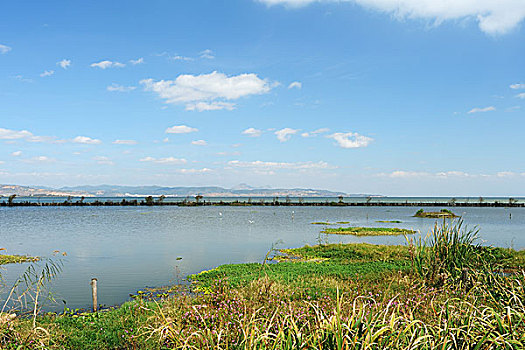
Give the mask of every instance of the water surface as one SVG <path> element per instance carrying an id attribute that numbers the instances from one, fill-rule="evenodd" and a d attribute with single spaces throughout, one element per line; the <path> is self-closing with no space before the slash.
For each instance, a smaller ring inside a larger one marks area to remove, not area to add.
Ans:
<path id="1" fill-rule="evenodd" d="M 88 307 L 90 302 L 90 279 L 95 276 L 99 282 L 99 302 L 108 305 L 118 304 L 128 300 L 129 294 L 148 286 L 163 286 L 181 280 L 187 275 L 228 263 L 261 262 L 273 242 L 282 241 L 279 248 L 289 248 L 315 244 L 320 240 L 331 242 L 368 242 L 378 244 L 405 244 L 403 236 L 367 237 L 320 235 L 323 226 L 310 224 L 315 221 L 349 221 L 356 226 L 395 227 L 413 229 L 426 235 L 436 220 L 411 217 L 418 208 L 404 207 L 32 207 L 0 208 L 0 246 L 6 248 L 8 253 L 42 256 L 52 256 L 55 249 L 68 254 L 63 259 L 63 271 L 52 286 L 57 300 L 65 300 L 70 308 Z M 462 215 L 469 226 L 478 225 L 481 229 L 480 235 L 486 244 L 519 249 L 525 249 L 525 208 L 455 208 L 455 212 Z M 7 285 L 23 272 L 27 264 L 4 266 L 2 274 Z M 400 224 L 377 223 L 376 220 L 401 220 Z M 60 303 L 47 309 L 61 310 L 64 304 Z M 441 208 L 424 208 L 430 210 Z"/>

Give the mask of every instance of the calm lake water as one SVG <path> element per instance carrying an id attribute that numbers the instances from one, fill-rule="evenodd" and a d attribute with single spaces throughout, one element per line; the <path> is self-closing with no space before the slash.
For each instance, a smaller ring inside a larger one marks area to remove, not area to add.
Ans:
<path id="1" fill-rule="evenodd" d="M 395 227 L 414 229 L 426 235 L 436 220 L 411 217 L 418 208 L 401 207 L 107 207 L 22 207 L 18 208 L 0 208 L 0 247 L 6 248 L 8 253 L 52 257 L 55 250 L 68 253 L 63 259 L 63 270 L 51 286 L 58 304 L 46 306 L 47 310 L 62 311 L 64 299 L 70 308 L 90 307 L 91 293 L 89 283 L 93 276 L 99 279 L 99 302 L 108 305 L 119 304 L 129 299 L 129 294 L 146 287 L 163 286 L 178 282 L 187 275 L 228 263 L 261 262 L 273 242 L 282 241 L 278 248 L 289 248 L 316 244 L 323 226 L 310 224 L 316 221 L 348 221 L 354 226 Z M 480 226 L 480 237 L 489 245 L 525 249 L 525 208 L 455 208 L 455 212 L 462 215 L 469 227 Z M 322 240 L 330 242 L 366 242 L 378 244 L 405 244 L 405 237 L 364 237 L 321 235 Z M 4 266 L 1 271 L 6 291 L 14 280 L 26 270 L 27 264 Z M 400 224 L 377 223 L 376 220 L 401 220 Z M 424 208 L 430 210 L 441 208 Z"/>

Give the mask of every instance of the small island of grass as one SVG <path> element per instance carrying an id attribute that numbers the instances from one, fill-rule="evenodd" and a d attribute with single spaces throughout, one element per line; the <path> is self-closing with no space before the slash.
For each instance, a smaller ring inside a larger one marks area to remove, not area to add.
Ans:
<path id="1" fill-rule="evenodd" d="M 379 223 L 402 223 L 402 221 L 396 220 L 379 220 L 375 222 Z"/>
<path id="2" fill-rule="evenodd" d="M 394 228 L 386 228 L 364 227 L 347 227 L 345 228 L 341 227 L 339 228 L 328 228 L 322 231 L 322 233 L 331 234 L 349 235 L 362 236 L 375 236 L 394 235 L 398 235 L 413 234 L 417 232 L 415 231 L 406 229 Z"/>
<path id="3" fill-rule="evenodd" d="M 310 224 L 315 225 L 333 225 L 333 223 L 327 222 L 313 222 Z"/>
<path id="4" fill-rule="evenodd" d="M 33 262 L 39 260 L 39 258 L 35 257 L 26 256 L 14 255 L 6 255 L 0 254 L 0 265 L 15 263 Z"/>
<path id="5" fill-rule="evenodd" d="M 414 217 L 427 218 L 454 218 L 459 217 L 451 211 L 447 209 L 442 209 L 441 211 L 437 212 L 425 212 L 422 208 L 415 213 Z"/>

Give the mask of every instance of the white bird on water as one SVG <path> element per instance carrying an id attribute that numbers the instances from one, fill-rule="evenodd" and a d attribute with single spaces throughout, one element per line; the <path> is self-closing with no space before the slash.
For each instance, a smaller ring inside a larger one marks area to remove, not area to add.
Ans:
<path id="1" fill-rule="evenodd" d="M 251 224 L 255 223 L 253 222 L 255 221 L 249 220 L 247 221 Z"/>
<path id="2" fill-rule="evenodd" d="M 219 217 L 222 217 L 222 212 L 219 212 Z"/>

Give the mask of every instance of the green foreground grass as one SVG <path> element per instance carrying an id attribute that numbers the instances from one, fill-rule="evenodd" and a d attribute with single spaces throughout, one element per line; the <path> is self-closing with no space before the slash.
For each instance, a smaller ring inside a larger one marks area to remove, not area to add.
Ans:
<path id="1" fill-rule="evenodd" d="M 279 263 L 225 265 L 191 276 L 195 293 L 181 293 L 156 300 L 144 294 L 118 308 L 98 313 L 82 313 L 46 314 L 35 319 L 19 318 L 9 321 L 0 318 L 0 348 L 13 349 L 170 349 L 470 349 L 523 349 L 525 345 L 525 252 L 500 248 L 482 247 L 473 242 L 474 234 L 450 226 L 435 229 L 429 242 L 415 242 L 406 246 L 389 246 L 366 244 L 329 244 L 282 250 Z M 515 272 L 501 275 L 498 271 Z"/>
<path id="2" fill-rule="evenodd" d="M 393 228 L 386 228 L 364 227 L 341 227 L 339 228 L 327 228 L 320 232 L 330 234 L 348 235 L 363 236 L 373 236 L 396 235 L 405 235 L 414 234 L 417 232 L 412 230 L 407 229 Z"/>

